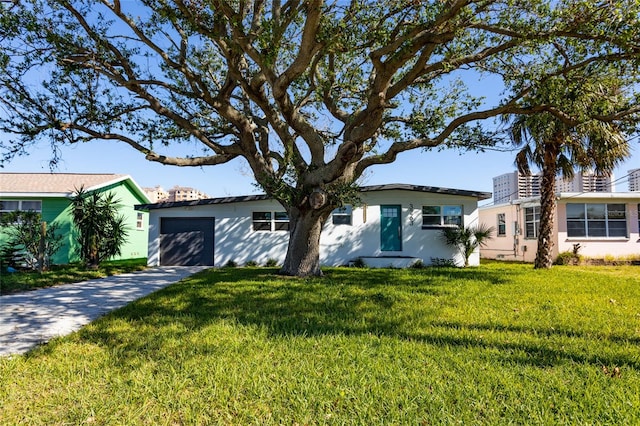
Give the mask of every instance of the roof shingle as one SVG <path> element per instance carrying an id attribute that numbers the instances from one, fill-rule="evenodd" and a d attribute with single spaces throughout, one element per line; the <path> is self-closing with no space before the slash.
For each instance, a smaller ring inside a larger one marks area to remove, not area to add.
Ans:
<path id="1" fill-rule="evenodd" d="M 128 177 L 127 175 L 113 174 L 87 174 L 65 173 L 0 173 L 0 192 L 6 196 L 12 193 L 21 194 L 31 193 L 44 194 L 48 193 L 55 194 L 71 194 L 81 187 L 87 190 L 90 190 L 123 180 Z"/>

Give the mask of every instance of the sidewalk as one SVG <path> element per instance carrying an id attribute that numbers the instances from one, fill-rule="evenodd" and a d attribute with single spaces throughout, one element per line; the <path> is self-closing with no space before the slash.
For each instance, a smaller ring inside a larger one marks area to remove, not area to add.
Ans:
<path id="1" fill-rule="evenodd" d="M 60 286 L 31 291 L 12 295 L 0 296 L 0 356 L 23 353 L 39 344 L 44 343 L 55 337 L 65 335 L 77 330 L 97 318 L 113 310 L 207 268 L 202 266 L 190 267 L 163 267 Z"/>

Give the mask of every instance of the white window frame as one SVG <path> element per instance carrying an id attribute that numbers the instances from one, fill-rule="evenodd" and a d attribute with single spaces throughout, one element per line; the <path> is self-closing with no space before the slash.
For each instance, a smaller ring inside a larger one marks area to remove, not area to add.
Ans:
<path id="1" fill-rule="evenodd" d="M 530 206 L 524 208 L 524 227 L 525 239 L 537 239 L 539 234 L 540 214 L 540 206 Z M 527 212 L 531 209 L 531 215 Z M 529 225 L 533 226 L 530 230 Z M 532 218 L 528 217 L 532 215 Z"/>
<path id="2" fill-rule="evenodd" d="M 137 212 L 136 217 L 136 229 L 139 230 L 144 230 L 144 216 L 142 212 Z"/>
<path id="3" fill-rule="evenodd" d="M 352 217 L 353 209 L 351 205 L 346 205 L 335 209 L 332 213 L 332 224 L 337 226 L 346 225 L 348 226 L 352 225 Z"/>
<path id="4" fill-rule="evenodd" d="M 0 213 L 5 213 L 17 211 L 32 211 L 42 213 L 42 200 L 8 200 L 4 199 L 0 201 Z M 39 203 L 39 209 L 34 209 L 24 208 L 24 203 Z M 4 207 L 7 202 L 13 203 L 17 203 L 18 208 L 6 209 Z"/>
<path id="5" fill-rule="evenodd" d="M 502 237 L 506 236 L 506 213 L 498 213 L 496 218 L 497 222 L 497 236 Z"/>

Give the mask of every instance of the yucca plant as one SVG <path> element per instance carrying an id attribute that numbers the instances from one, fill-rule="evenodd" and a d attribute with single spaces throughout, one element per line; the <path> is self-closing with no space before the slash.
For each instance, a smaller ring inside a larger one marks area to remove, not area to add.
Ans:
<path id="1" fill-rule="evenodd" d="M 72 200 L 72 214 L 74 224 L 78 231 L 78 241 L 80 248 L 80 256 L 87 266 L 96 269 L 102 261 L 121 254 L 121 247 L 126 242 L 128 234 L 126 228 L 125 219 L 122 215 L 118 215 L 118 207 L 120 200 L 115 199 L 112 193 L 102 194 L 95 192 L 87 192 L 81 186 Z"/>

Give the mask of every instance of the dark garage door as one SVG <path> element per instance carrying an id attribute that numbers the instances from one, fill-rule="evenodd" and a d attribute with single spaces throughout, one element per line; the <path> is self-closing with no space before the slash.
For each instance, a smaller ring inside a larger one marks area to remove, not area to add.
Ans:
<path id="1" fill-rule="evenodd" d="M 187 218 L 181 217 L 179 218 L 161 218 L 160 229 L 160 264 L 164 266 L 191 266 L 196 265 L 213 266 L 214 258 L 214 218 L 208 217 Z"/>

